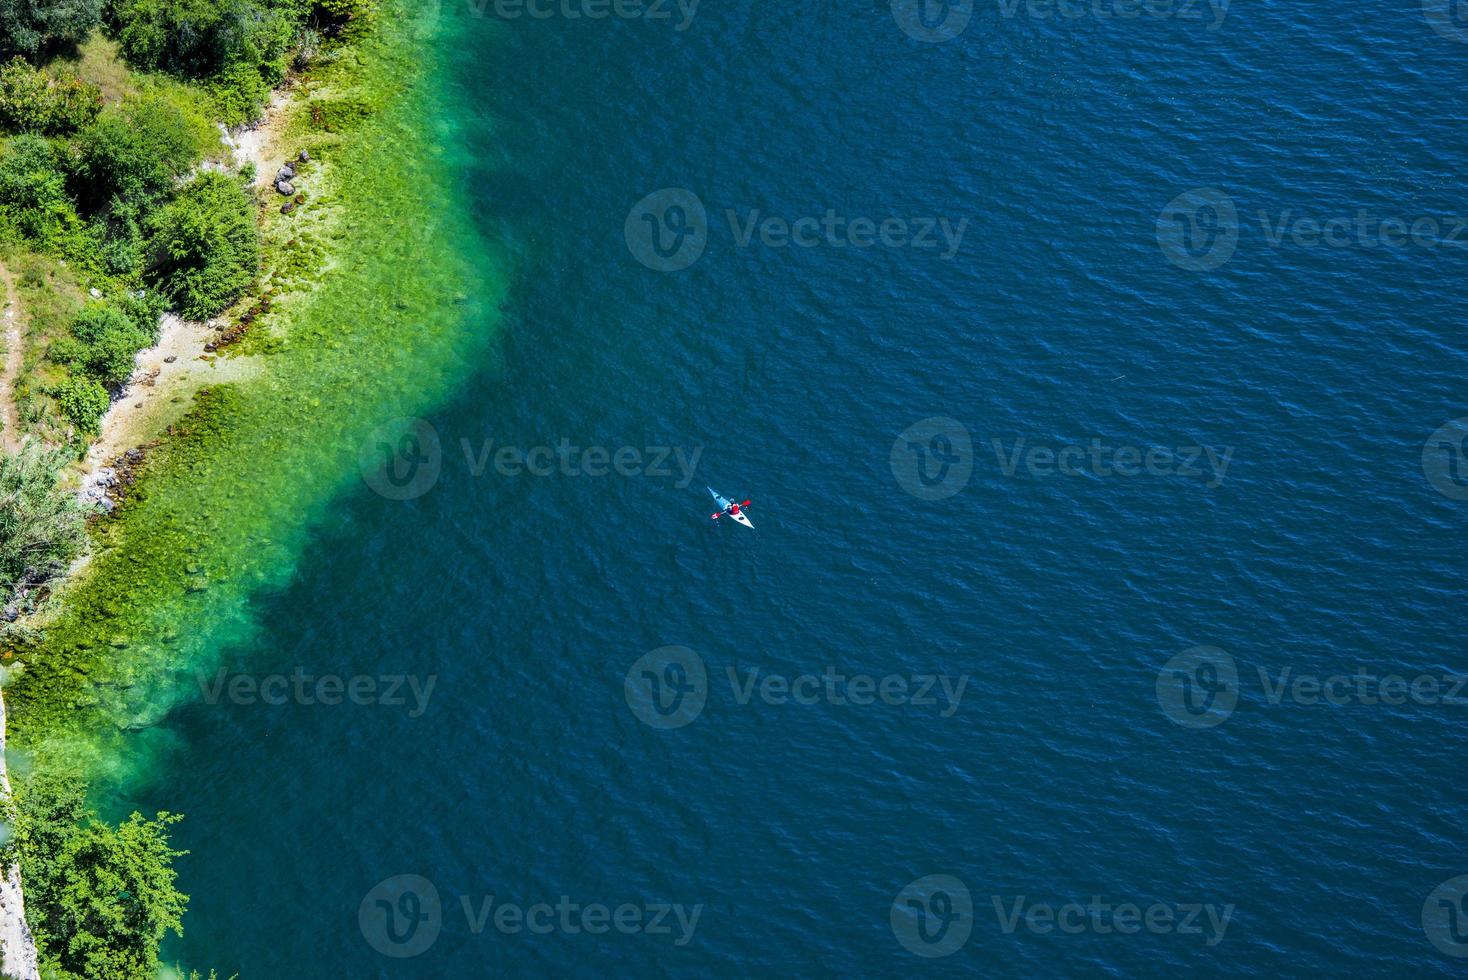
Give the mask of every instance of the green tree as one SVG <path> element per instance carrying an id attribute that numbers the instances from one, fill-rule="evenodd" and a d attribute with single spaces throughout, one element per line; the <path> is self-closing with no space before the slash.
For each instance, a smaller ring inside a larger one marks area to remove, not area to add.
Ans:
<path id="1" fill-rule="evenodd" d="M 67 72 L 54 75 L 31 65 L 18 55 L 0 68 L 0 125 L 10 131 L 58 135 L 75 131 L 95 119 L 102 105 L 100 89 Z"/>
<path id="2" fill-rule="evenodd" d="M 57 155 L 49 141 L 35 136 L 21 136 L 14 139 L 0 159 L 0 209 L 25 236 L 44 245 L 52 244 L 80 227 L 73 205 L 65 190 L 65 178 L 58 166 Z"/>
<path id="3" fill-rule="evenodd" d="M 133 371 L 136 353 L 152 341 L 152 331 L 146 332 L 131 318 L 119 309 L 104 303 L 92 303 L 82 309 L 73 321 L 71 331 L 83 347 L 74 360 L 82 365 L 87 372 L 105 385 L 116 386 L 127 380 Z"/>
<path id="4" fill-rule="evenodd" d="M 102 0 L 0 0 L 0 53 L 33 56 L 81 41 L 101 19 Z"/>
<path id="5" fill-rule="evenodd" d="M 137 812 L 116 828 L 100 821 L 83 804 L 85 788 L 73 776 L 48 770 L 34 774 L 18 786 L 16 794 L 16 839 L 27 896 L 28 917 L 41 955 L 43 976 L 66 980 L 107 977 L 119 980 L 154 980 L 159 970 L 158 946 L 167 931 L 179 933 L 188 898 L 176 889 L 172 860 L 183 853 L 170 847 L 168 828 L 182 817 L 161 811 L 150 821 Z"/>
<path id="6" fill-rule="evenodd" d="M 49 450 L 27 439 L 18 452 L 0 454 L 0 592 L 7 596 L 29 571 L 43 577 L 58 573 L 79 554 L 83 543 L 83 514 L 75 496 L 60 485 L 61 475 L 69 460 L 65 452 Z"/>
<path id="7" fill-rule="evenodd" d="M 116 196 L 127 202 L 147 201 L 163 195 L 198 162 L 212 130 L 202 116 L 187 111 L 164 97 L 153 95 L 128 100 L 117 106 L 106 108 L 93 123 L 82 130 L 77 139 L 78 157 L 76 191 L 89 213 Z"/>
<path id="8" fill-rule="evenodd" d="M 150 277 L 186 318 L 204 319 L 220 313 L 249 286 L 260 266 L 260 243 L 252 202 L 237 179 L 212 171 L 201 173 L 177 193 L 175 199 L 153 215 L 150 221 Z"/>
<path id="9" fill-rule="evenodd" d="M 72 377 L 58 384 L 52 391 L 64 416 L 82 433 L 92 435 L 97 433 L 100 421 L 111 403 L 106 388 L 95 379 L 84 377 Z"/>

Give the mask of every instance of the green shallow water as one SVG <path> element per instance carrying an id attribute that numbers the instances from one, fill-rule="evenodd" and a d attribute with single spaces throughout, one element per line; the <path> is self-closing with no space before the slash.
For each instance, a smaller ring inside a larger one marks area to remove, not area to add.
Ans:
<path id="1" fill-rule="evenodd" d="M 38 647 L 18 653 L 24 669 L 8 689 L 13 743 L 39 761 L 61 753 L 115 793 L 158 765 L 166 737 L 152 727 L 179 700 L 200 694 L 199 679 L 222 649 L 250 642 L 254 629 L 251 599 L 288 582 L 307 534 L 330 519 L 333 498 L 360 478 L 359 451 L 375 427 L 397 417 L 429 413 L 491 359 L 496 311 L 507 281 L 505 262 L 477 234 L 456 191 L 463 162 L 435 70 L 434 11 L 409 16 L 409 6 L 389 2 L 375 34 L 317 75 L 324 89 L 295 107 L 286 146 L 320 146 L 335 216 L 326 251 L 302 236 L 278 262 L 277 283 L 300 278 L 300 256 L 329 254 L 330 265 L 314 291 L 278 304 L 242 348 L 259 355 L 263 369 L 247 379 L 209 389 L 148 459 L 121 515 L 97 528 L 91 569 L 68 587 L 61 609 Z"/>

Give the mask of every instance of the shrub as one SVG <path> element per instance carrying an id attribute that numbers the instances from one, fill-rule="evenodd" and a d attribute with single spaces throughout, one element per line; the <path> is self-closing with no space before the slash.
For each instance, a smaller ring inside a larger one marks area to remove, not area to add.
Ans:
<path id="1" fill-rule="evenodd" d="M 221 173 L 209 171 L 200 174 L 178 193 L 174 200 L 154 214 L 150 222 L 151 278 L 186 318 L 203 319 L 220 313 L 249 285 L 259 268 L 260 246 L 252 202 L 238 181 Z"/>
<path id="2" fill-rule="evenodd" d="M 115 0 L 110 12 L 124 58 L 136 66 L 209 81 L 210 90 L 226 123 L 241 123 L 253 118 L 264 104 L 270 88 L 283 80 L 287 53 L 297 30 L 295 13 L 288 4 L 253 0 Z"/>
<path id="3" fill-rule="evenodd" d="M 134 320 L 112 305 L 96 303 L 83 308 L 73 321 L 71 328 L 76 339 L 83 347 L 76 361 L 95 379 L 108 386 L 117 386 L 126 381 L 133 371 L 137 352 L 148 345 L 152 340 L 151 331 L 143 331 Z"/>
<path id="4" fill-rule="evenodd" d="M 32 66 L 19 56 L 0 68 L 0 126 L 12 131 L 57 135 L 72 132 L 92 122 L 103 106 L 100 89 L 67 72 L 55 77 Z"/>
<path id="5" fill-rule="evenodd" d="M 60 476 L 69 459 L 62 452 L 49 450 L 28 440 L 17 453 L 0 454 L 0 590 L 7 596 L 29 571 L 48 577 L 62 570 L 80 552 L 83 541 L 83 515 L 75 495 L 60 486 Z"/>
<path id="6" fill-rule="evenodd" d="M 107 390 L 96 380 L 84 377 L 72 377 L 62 382 L 52 390 L 62 413 L 79 431 L 92 436 L 98 432 L 100 420 L 108 409 L 110 402 Z"/>
<path id="7" fill-rule="evenodd" d="M 90 303 L 75 315 L 71 325 L 72 334 L 84 344 L 95 344 L 110 334 L 133 329 L 133 323 L 118 310 L 104 303 Z"/>
<path id="8" fill-rule="evenodd" d="M 77 193 L 89 210 L 95 210 L 115 196 L 125 203 L 145 202 L 165 194 L 202 156 L 202 149 L 212 130 L 199 114 L 187 112 L 168 99 L 156 95 L 133 99 L 106 110 L 78 136 Z"/>
<path id="9" fill-rule="evenodd" d="M 61 337 L 52 342 L 46 352 L 51 361 L 61 364 L 77 364 L 82 362 L 87 354 L 87 347 L 72 337 Z"/>
<path id="10" fill-rule="evenodd" d="M 236 62 L 259 64 L 284 55 L 293 31 L 290 14 L 274 5 L 253 0 L 115 0 L 110 11 L 124 58 L 138 67 L 200 78 L 207 77 Z"/>
<path id="11" fill-rule="evenodd" d="M 84 786 L 73 776 L 47 770 L 29 777 L 16 791 L 16 838 L 26 890 L 27 910 L 40 953 L 42 974 L 60 980 L 87 977 L 106 977 L 118 980 L 153 980 L 159 973 L 158 945 L 167 931 L 179 932 L 188 897 L 177 890 L 172 860 L 184 853 L 171 848 L 168 828 L 182 817 L 162 811 L 150 820 L 137 813 L 116 827 L 100 821 L 84 804 Z"/>
<path id="12" fill-rule="evenodd" d="M 0 0 L 0 53 L 33 56 L 80 42 L 100 22 L 102 0 Z"/>
<path id="13" fill-rule="evenodd" d="M 167 308 L 166 298 L 159 292 L 139 290 L 135 293 L 129 291 L 116 301 L 117 306 L 133 323 L 137 330 L 146 336 L 150 345 L 156 341 L 159 331 L 160 319 Z"/>
<path id="14" fill-rule="evenodd" d="M 316 0 L 313 12 L 317 20 L 329 29 L 339 29 L 345 26 L 354 26 L 370 22 L 376 11 L 376 0 Z"/>
<path id="15" fill-rule="evenodd" d="M 48 140 L 33 136 L 22 136 L 14 139 L 0 160 L 0 208 L 26 236 L 44 245 L 54 244 L 81 227 L 73 206 L 65 191 L 65 179 L 58 166 L 55 152 Z"/>

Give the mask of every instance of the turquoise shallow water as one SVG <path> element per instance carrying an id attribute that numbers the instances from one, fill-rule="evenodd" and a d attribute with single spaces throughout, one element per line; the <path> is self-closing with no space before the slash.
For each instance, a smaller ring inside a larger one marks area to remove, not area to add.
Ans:
<path id="1" fill-rule="evenodd" d="M 138 802 L 183 811 L 181 873 L 194 902 L 179 958 L 257 977 L 964 972 L 995 975 L 1446 974 L 1457 969 L 1459 896 L 1436 888 L 1468 870 L 1460 787 L 1468 707 L 1422 693 L 1391 705 L 1338 683 L 1314 704 L 1310 680 L 1358 674 L 1445 678 L 1468 671 L 1451 617 L 1461 596 L 1463 493 L 1438 427 L 1466 414 L 1460 313 L 1449 288 L 1462 272 L 1463 107 L 1454 86 L 1468 53 L 1453 24 L 1404 1 L 1369 10 L 1258 6 L 1180 16 L 1042 18 L 1037 8 L 977 4 L 960 34 L 932 44 L 960 21 L 886 6 L 701 6 L 690 21 L 497 18 L 445 3 L 437 23 L 456 112 L 440 129 L 468 150 L 460 190 L 484 233 L 515 252 L 521 269 L 492 361 L 408 442 L 386 438 L 396 481 L 373 470 L 316 537 L 289 587 L 259 599 L 259 642 L 225 654 L 232 672 L 433 678 L 425 704 L 265 704 L 202 696 L 166 722 L 182 753 Z M 774 674 L 967 679 L 955 711 L 938 704 L 780 703 L 779 688 L 742 700 L 728 669 Z M 693 472 L 532 475 L 493 463 L 497 448 L 558 445 L 683 451 Z M 495 908 L 561 902 L 701 910 L 692 930 L 571 932 L 558 911 L 546 934 L 494 925 Z M 826 212 L 908 240 L 931 218 L 964 230 L 956 248 L 827 240 Z M 1009 921 L 1013 910 L 1091 901 L 1166 909 L 1131 935 L 1106 914 Z M 705 484 L 753 499 L 754 532 L 710 520 Z M 648 708 L 646 670 L 704 703 L 695 718 Z M 742 234 L 754 210 L 802 226 L 809 248 Z"/>

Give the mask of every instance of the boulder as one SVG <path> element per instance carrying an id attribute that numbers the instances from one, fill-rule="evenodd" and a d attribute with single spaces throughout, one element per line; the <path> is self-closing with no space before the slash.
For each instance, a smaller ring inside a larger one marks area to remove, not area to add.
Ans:
<path id="1" fill-rule="evenodd" d="M 310 162 L 310 156 L 307 150 L 303 149 L 298 153 L 298 161 L 303 162 Z"/>
<path id="2" fill-rule="evenodd" d="M 282 196 L 291 197 L 296 193 L 294 186 L 289 180 L 283 180 L 276 183 L 275 188 Z"/>
<path id="3" fill-rule="evenodd" d="M 275 179 L 277 183 L 286 180 L 291 180 L 295 178 L 296 172 L 294 168 L 288 163 L 281 167 L 277 174 Z"/>
<path id="4" fill-rule="evenodd" d="M 280 213 L 284 214 L 288 214 L 292 212 L 296 206 L 293 201 L 288 201 L 280 206 Z"/>

